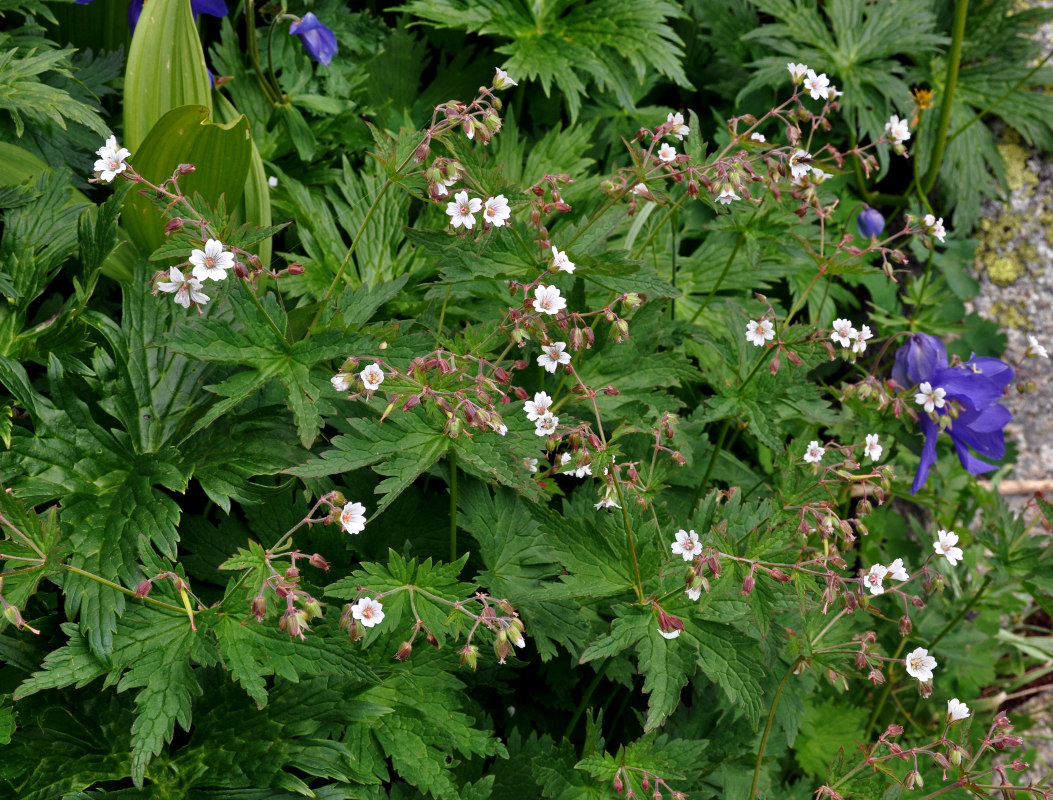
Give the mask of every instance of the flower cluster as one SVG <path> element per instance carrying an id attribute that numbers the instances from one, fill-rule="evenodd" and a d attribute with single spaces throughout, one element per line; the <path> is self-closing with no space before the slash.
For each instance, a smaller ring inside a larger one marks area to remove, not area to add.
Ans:
<path id="1" fill-rule="evenodd" d="M 99 179 L 107 183 L 112 182 L 117 175 L 128 169 L 127 159 L 132 155 L 126 148 L 119 147 L 115 136 L 111 135 L 102 146 L 95 153 L 100 157 L 95 161 L 94 169 Z"/>
<path id="2" fill-rule="evenodd" d="M 863 579 L 864 586 L 875 596 L 883 594 L 885 590 L 882 581 L 887 577 L 902 582 L 909 580 L 909 575 L 906 570 L 902 559 L 898 558 L 886 566 L 881 564 L 875 564 L 870 567 Z"/>
<path id="3" fill-rule="evenodd" d="M 918 417 L 925 440 L 918 469 L 912 485 L 912 493 L 916 493 L 924 484 L 937 459 L 936 446 L 939 433 L 944 430 L 951 438 L 963 467 L 972 474 L 992 471 L 996 466 L 973 455 L 972 450 L 987 458 L 1000 459 L 1005 453 L 1004 428 L 1013 417 L 999 402 L 1014 374 L 1013 369 L 999 359 L 974 356 L 963 364 L 949 365 L 945 345 L 939 337 L 915 332 L 897 352 L 891 376 L 903 388 L 915 387 L 914 400 L 924 413 Z"/>
<path id="4" fill-rule="evenodd" d="M 843 318 L 833 320 L 830 339 L 845 349 L 850 349 L 853 354 L 860 354 L 865 352 L 868 340 L 873 339 L 873 333 L 868 325 L 863 325 L 857 329 L 851 321 Z"/>

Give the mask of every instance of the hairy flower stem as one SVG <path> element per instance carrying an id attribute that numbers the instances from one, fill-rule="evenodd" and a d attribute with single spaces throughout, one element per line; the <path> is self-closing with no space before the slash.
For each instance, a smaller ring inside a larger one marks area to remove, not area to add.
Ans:
<path id="1" fill-rule="evenodd" d="M 582 697 L 565 729 L 563 736 L 564 739 L 569 739 L 585 709 L 590 701 L 592 696 L 613 660 L 613 656 L 609 656 L 601 665 L 588 685 Z"/>
<path id="2" fill-rule="evenodd" d="M 753 800 L 756 794 L 766 746 L 774 721 L 775 716 L 781 696 L 786 684 L 801 660 L 799 656 L 788 667 L 778 686 L 770 708 L 765 727 L 759 746 L 751 787 L 747 800 Z"/>
<path id="3" fill-rule="evenodd" d="M 634 569 L 635 577 L 634 589 L 636 594 L 638 603 L 644 603 L 644 594 L 642 580 L 634 543 L 631 524 L 628 513 L 625 498 L 617 473 L 612 464 L 611 476 L 621 509 L 630 553 Z"/>
<path id="4" fill-rule="evenodd" d="M 447 459 L 450 476 L 450 558 L 451 562 L 457 561 L 457 508 L 458 492 L 457 475 L 458 471 L 456 450 L 451 446 L 447 454 Z"/>
<path id="5" fill-rule="evenodd" d="M 890 673 L 884 685 L 881 695 L 873 711 L 865 729 L 866 736 L 869 737 L 872 730 L 877 721 L 884 706 L 887 701 L 893 685 L 892 677 Z M 907 637 L 901 639 L 897 648 L 890 660 L 897 660 L 900 656 L 907 642 Z"/>
<path id="6" fill-rule="evenodd" d="M 940 113 L 934 140 L 935 148 L 921 187 L 925 195 L 930 192 L 937 178 L 948 142 L 947 133 L 951 117 L 959 70 L 967 17 L 968 0 L 956 0 L 954 10 L 951 44 L 947 56 L 947 69 Z"/>
<path id="7" fill-rule="evenodd" d="M 745 231 L 740 229 L 734 246 L 721 272 L 709 293 L 689 321 L 693 324 L 705 310 L 721 287 L 745 239 Z M 760 210 L 769 194 L 761 197 L 761 202 L 756 205 L 752 214 L 746 221 L 745 227 L 749 227 Z"/>
<path id="8" fill-rule="evenodd" d="M 107 586 L 122 593 L 142 600 L 143 602 L 173 611 L 182 615 L 186 613 L 184 608 L 159 601 L 149 597 L 139 598 L 134 591 L 92 573 L 67 564 L 63 567 L 68 571 L 90 579 Z"/>

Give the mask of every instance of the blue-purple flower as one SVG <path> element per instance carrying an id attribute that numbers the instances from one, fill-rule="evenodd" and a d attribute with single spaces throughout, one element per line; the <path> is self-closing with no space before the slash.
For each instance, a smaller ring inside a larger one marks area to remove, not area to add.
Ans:
<path id="1" fill-rule="evenodd" d="M 312 12 L 307 12 L 303 18 L 291 24 L 290 29 L 291 34 L 299 36 L 307 53 L 315 60 L 325 66 L 330 64 L 333 56 L 338 53 L 338 43 L 334 32 L 320 22 Z"/>
<path id="2" fill-rule="evenodd" d="M 191 0 L 191 8 L 195 18 L 201 14 L 205 14 L 217 17 L 223 17 L 227 15 L 228 11 L 224 0 Z M 134 32 L 135 28 L 144 6 L 144 0 L 133 0 L 129 5 L 127 14 L 129 28 Z M 93 0 L 74 0 L 78 4 L 85 4 Z"/>
<path id="3" fill-rule="evenodd" d="M 859 214 L 857 218 L 857 226 L 861 236 L 868 240 L 879 236 L 882 232 L 885 224 L 885 220 L 882 214 L 875 209 L 868 206 L 863 209 Z"/>
<path id="4" fill-rule="evenodd" d="M 915 332 L 897 352 L 892 373 L 894 380 L 905 388 L 920 387 L 919 404 L 933 397 L 939 398 L 931 412 L 920 414 L 920 425 L 925 438 L 918 469 L 912 485 L 912 495 L 925 484 L 930 469 L 937 462 L 936 446 L 940 428 L 944 427 L 951 439 L 963 467 L 972 474 L 988 472 L 997 467 L 974 455 L 973 451 L 989 459 L 1001 459 L 1005 454 L 1004 428 L 1013 417 L 999 402 L 1014 374 L 1013 369 L 999 359 L 974 356 L 962 365 L 949 366 L 945 346 L 937 336 Z"/>

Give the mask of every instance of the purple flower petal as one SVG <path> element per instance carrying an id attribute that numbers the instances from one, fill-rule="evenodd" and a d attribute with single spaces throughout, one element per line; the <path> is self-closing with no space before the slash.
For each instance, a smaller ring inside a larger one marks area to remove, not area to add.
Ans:
<path id="1" fill-rule="evenodd" d="M 338 53 L 338 44 L 336 36 L 330 29 L 320 22 L 312 12 L 307 12 L 302 19 L 290 25 L 290 34 L 299 36 L 305 49 L 312 58 L 325 66 L 330 65 L 333 56 Z"/>

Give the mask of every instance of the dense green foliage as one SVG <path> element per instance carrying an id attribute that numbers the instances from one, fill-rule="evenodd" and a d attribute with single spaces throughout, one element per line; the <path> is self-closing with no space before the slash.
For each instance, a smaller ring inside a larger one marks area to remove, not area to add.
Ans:
<path id="1" fill-rule="evenodd" d="M 991 751 L 1028 758 L 998 704 L 1049 668 L 1053 639 L 1033 626 L 1036 612 L 1053 613 L 1052 506 L 1037 497 L 1017 516 L 996 492 L 961 467 L 953 449 L 971 406 L 953 398 L 930 418 L 915 397 L 927 384 L 891 379 L 896 350 L 921 333 L 944 339 L 954 365 L 1005 346 L 994 325 L 966 311 L 972 223 L 1003 180 L 992 115 L 1041 148 L 1053 146 L 1049 74 L 1026 35 L 1051 12 L 1015 11 L 1011 1 L 715 0 L 637 3 L 626 0 L 420 0 L 363 11 L 341 3 L 241 5 L 224 18 L 194 14 L 189 0 L 150 0 L 130 40 L 121 0 L 76 4 L 0 0 L 0 500 L 0 797 L 45 798 L 558 798 L 894 798 L 920 782 L 954 800 L 978 795 L 1000 780 Z M 918 423 L 939 422 L 936 464 L 916 494 L 910 482 L 927 457 Z M 323 41 L 289 34 L 309 10 L 340 43 L 326 66 Z M 841 90 L 810 92 L 785 63 L 805 62 Z M 857 234 L 857 216 L 868 205 L 886 215 L 885 232 Z M 920 647 L 939 663 L 927 680 L 909 658 Z M 947 701 L 966 701 L 973 715 L 947 725 Z M 1045 360 L 1016 363 L 1015 392 Z M 956 528 L 964 558 L 939 547 Z M 844 318 L 861 338 L 835 345 Z M 471 196 L 474 226 L 453 224 Z"/>

